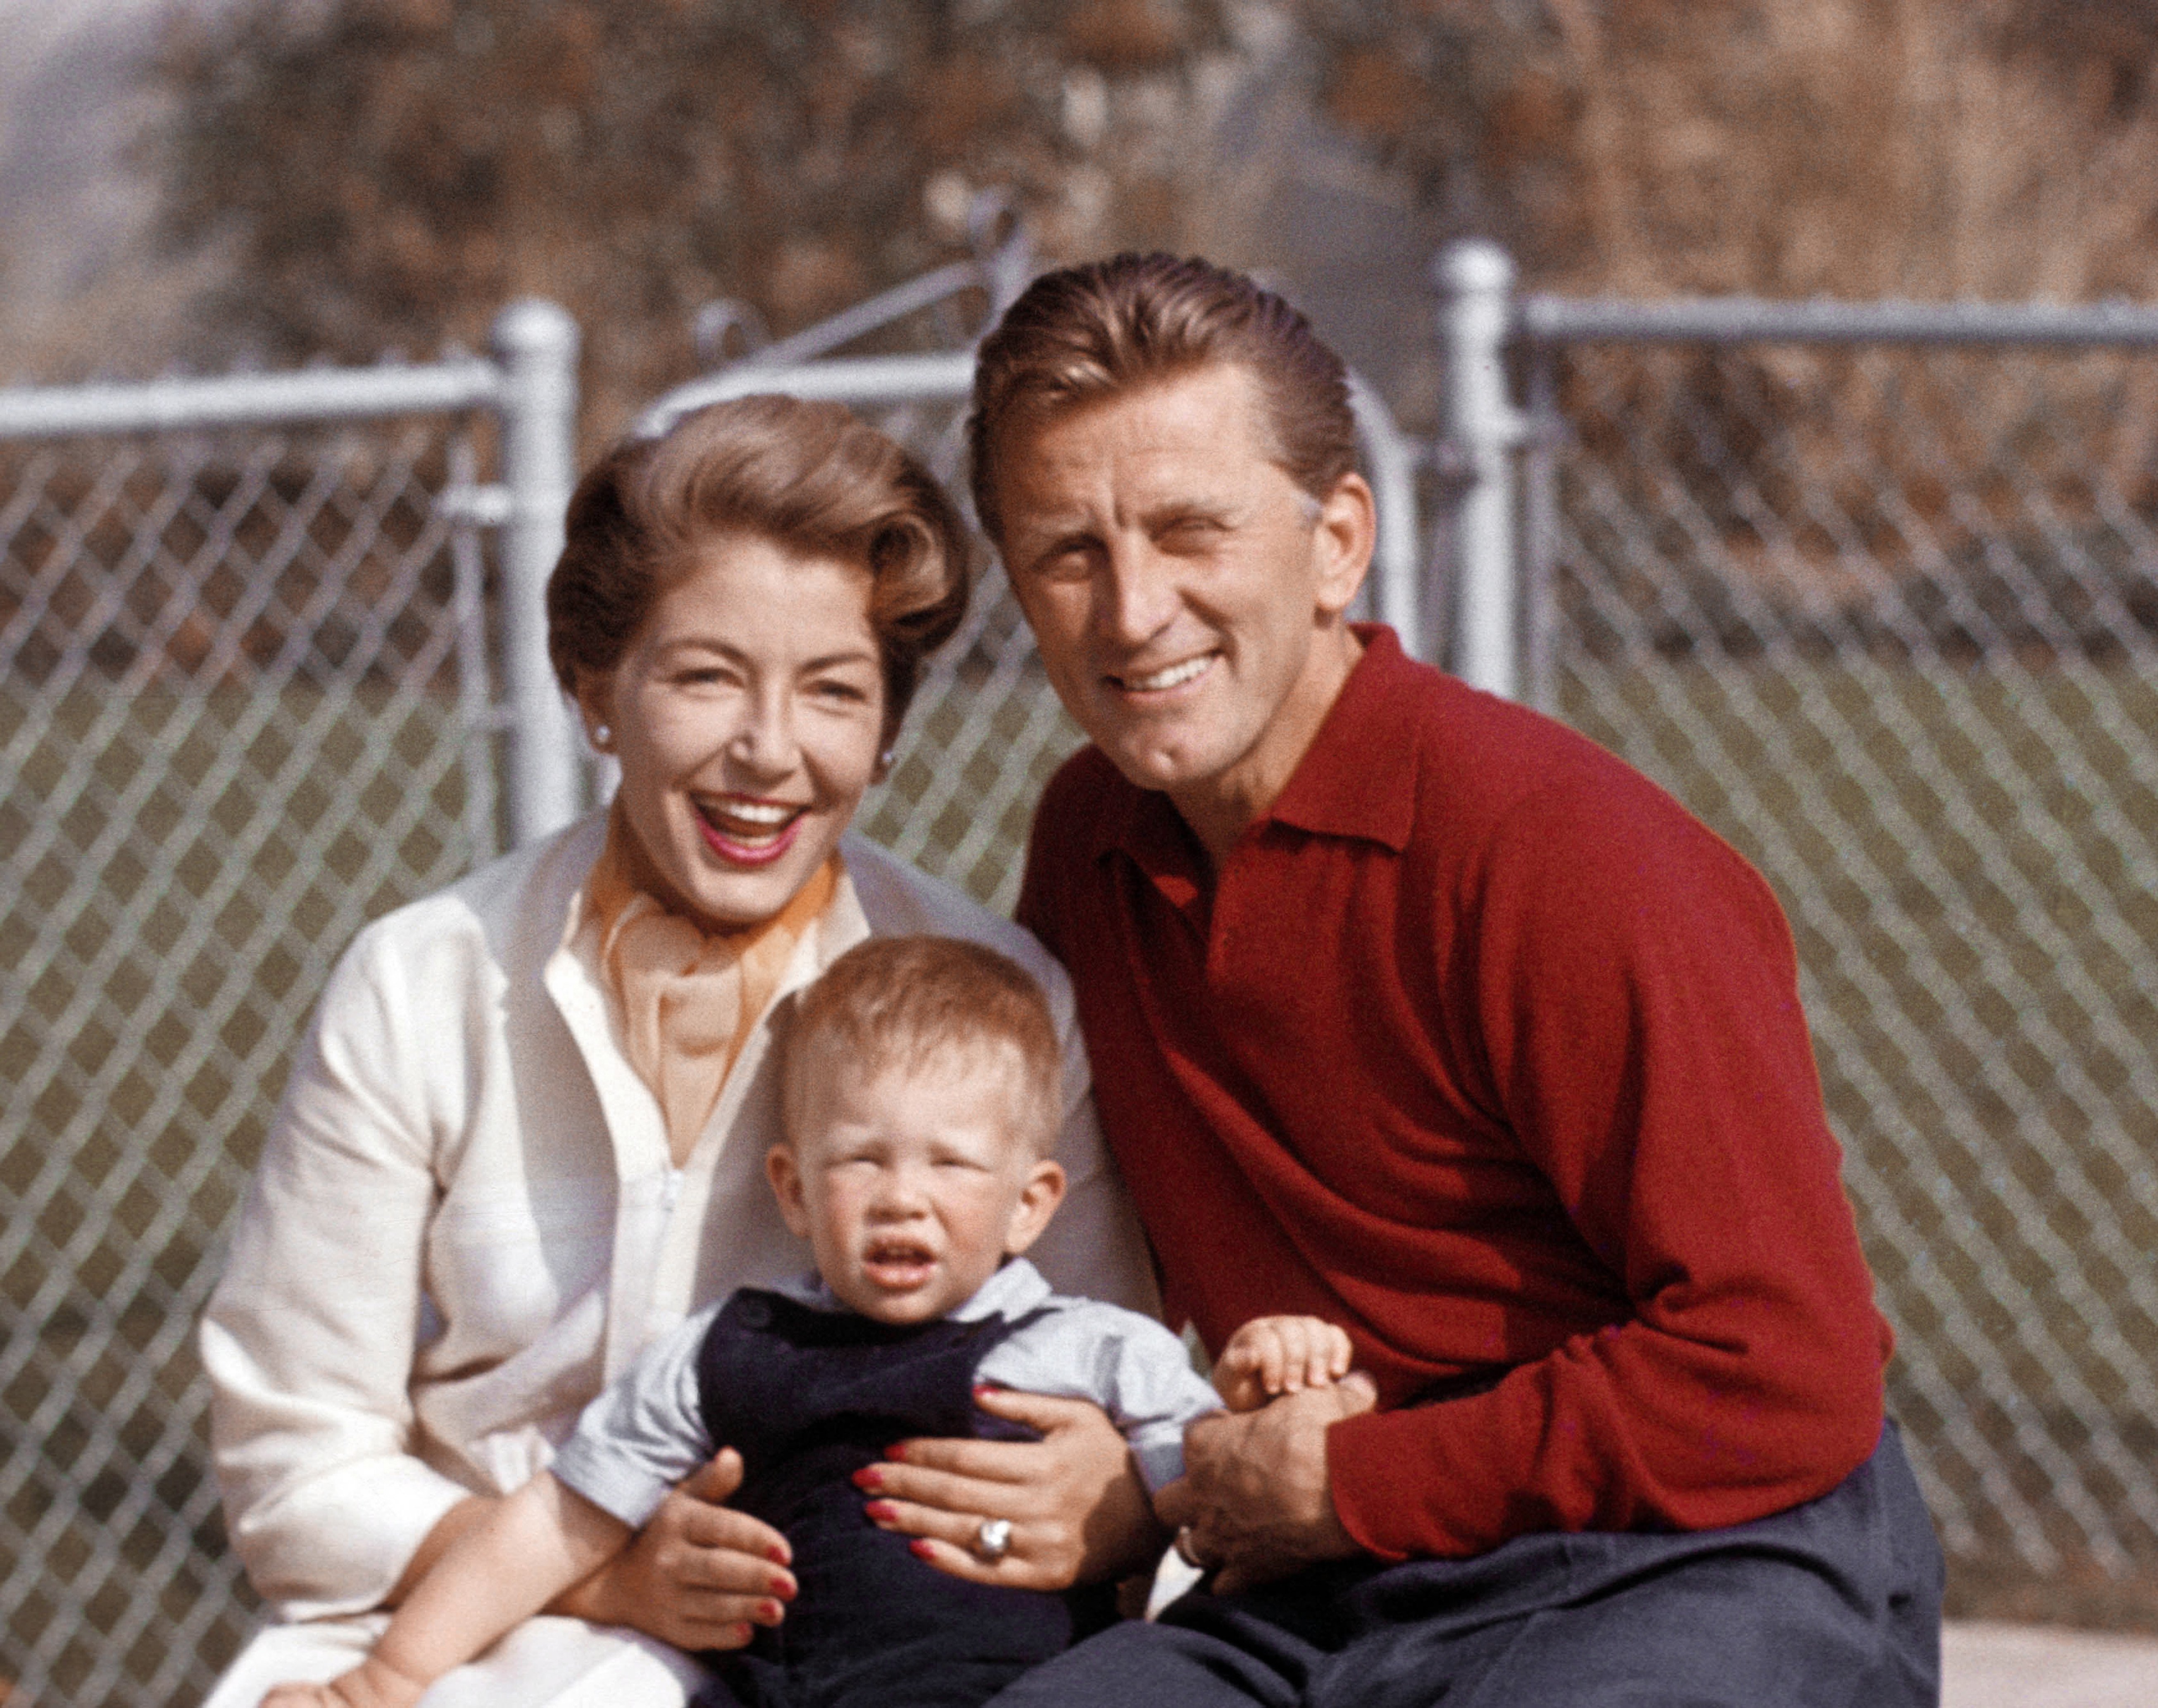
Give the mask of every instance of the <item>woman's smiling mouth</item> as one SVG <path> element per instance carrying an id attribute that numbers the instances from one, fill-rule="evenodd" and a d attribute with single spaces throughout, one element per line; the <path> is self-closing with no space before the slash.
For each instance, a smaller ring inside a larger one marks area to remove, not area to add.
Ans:
<path id="1" fill-rule="evenodd" d="M 722 797 L 694 800 L 699 828 L 706 844 L 720 858 L 738 865 L 761 865 L 779 858 L 792 845 L 808 806 L 761 800 L 744 797 Z"/>

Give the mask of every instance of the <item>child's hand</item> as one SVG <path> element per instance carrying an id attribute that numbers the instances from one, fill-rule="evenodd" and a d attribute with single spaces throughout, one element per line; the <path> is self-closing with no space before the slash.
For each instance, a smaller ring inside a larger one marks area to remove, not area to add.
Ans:
<path id="1" fill-rule="evenodd" d="M 261 1700 L 261 1708 L 344 1708 L 344 1705 L 329 1684 L 287 1683 L 273 1687 Z"/>
<path id="2" fill-rule="evenodd" d="M 272 1689 L 262 1700 L 261 1708 L 413 1708 L 426 1690 L 426 1685 L 400 1673 L 371 1656 L 361 1664 L 327 1684 L 282 1684 Z"/>
<path id="3" fill-rule="evenodd" d="M 1346 1333 L 1336 1325 L 1310 1316 L 1275 1316 L 1252 1319 L 1236 1331 L 1213 1367 L 1213 1380 L 1226 1406 L 1234 1412 L 1257 1410 L 1278 1396 L 1329 1385 L 1349 1372 L 1353 1347 Z"/>

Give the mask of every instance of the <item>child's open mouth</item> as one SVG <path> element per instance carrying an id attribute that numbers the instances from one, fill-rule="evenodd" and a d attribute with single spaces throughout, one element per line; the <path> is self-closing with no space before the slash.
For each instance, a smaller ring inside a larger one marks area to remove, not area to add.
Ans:
<path id="1" fill-rule="evenodd" d="M 922 1286 L 935 1271 L 935 1256 L 927 1246 L 914 1241 L 885 1240 L 871 1244 L 863 1255 L 861 1267 L 865 1277 L 882 1289 L 904 1291 Z"/>
<path id="2" fill-rule="evenodd" d="M 777 859 L 792 846 L 808 806 L 740 796 L 697 797 L 693 802 L 705 843 L 721 858 L 736 864 L 759 865 Z"/>

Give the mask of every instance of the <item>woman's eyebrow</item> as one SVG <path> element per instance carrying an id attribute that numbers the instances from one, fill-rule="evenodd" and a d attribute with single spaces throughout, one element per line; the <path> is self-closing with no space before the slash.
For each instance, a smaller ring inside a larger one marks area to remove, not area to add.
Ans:
<path id="1" fill-rule="evenodd" d="M 804 661 L 801 668 L 807 670 L 815 670 L 854 663 L 866 663 L 875 666 L 880 662 L 879 655 L 872 647 L 859 647 L 822 655 Z"/>

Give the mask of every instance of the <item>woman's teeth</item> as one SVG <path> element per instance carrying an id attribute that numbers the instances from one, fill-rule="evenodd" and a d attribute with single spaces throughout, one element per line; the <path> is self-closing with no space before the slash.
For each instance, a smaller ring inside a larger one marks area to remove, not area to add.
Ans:
<path id="1" fill-rule="evenodd" d="M 1123 684 L 1128 691 L 1151 692 L 1173 688 L 1197 677 L 1212 663 L 1214 656 L 1211 653 L 1147 675 L 1125 677 Z"/>
<path id="2" fill-rule="evenodd" d="M 804 809 L 780 803 L 731 801 L 705 803 L 700 809 L 709 823 L 731 839 L 750 842 L 765 840 L 783 830 Z"/>

